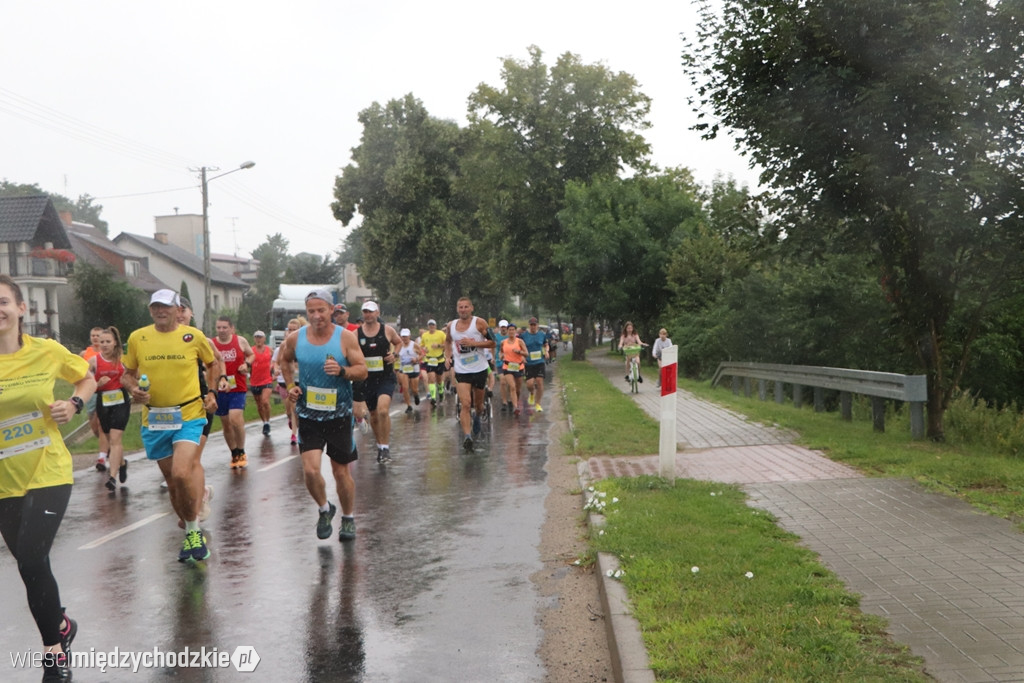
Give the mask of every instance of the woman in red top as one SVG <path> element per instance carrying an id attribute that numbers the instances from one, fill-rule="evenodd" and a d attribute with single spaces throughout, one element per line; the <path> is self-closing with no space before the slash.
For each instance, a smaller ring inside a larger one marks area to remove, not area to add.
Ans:
<path id="1" fill-rule="evenodd" d="M 121 385 L 121 378 L 125 370 L 121 362 L 122 348 L 120 336 L 116 327 L 111 326 L 103 329 L 99 336 L 99 353 L 88 360 L 90 369 L 96 380 L 97 386 L 96 412 L 102 432 L 109 438 L 109 470 L 111 474 L 106 483 L 106 487 L 113 493 L 116 489 L 116 482 L 113 473 L 117 469 L 119 481 L 123 484 L 127 477 L 127 462 L 124 458 L 122 437 L 130 417 L 131 403 L 128 393 Z"/>
<path id="2" fill-rule="evenodd" d="M 500 358 L 504 372 L 502 379 L 506 384 L 514 408 L 513 413 L 516 417 L 520 414 L 519 399 L 526 360 L 528 353 L 525 343 L 517 337 L 517 328 L 515 324 L 510 324 L 507 331 L 508 336 L 502 343 L 500 351 Z"/>
<path id="3" fill-rule="evenodd" d="M 271 416 L 270 396 L 273 387 L 272 366 L 273 351 L 265 344 L 266 336 L 263 331 L 257 330 L 253 335 L 252 351 L 254 355 L 251 365 L 250 376 L 250 392 L 254 397 L 259 416 L 263 422 L 263 436 L 269 436 L 270 432 L 269 420 Z"/>

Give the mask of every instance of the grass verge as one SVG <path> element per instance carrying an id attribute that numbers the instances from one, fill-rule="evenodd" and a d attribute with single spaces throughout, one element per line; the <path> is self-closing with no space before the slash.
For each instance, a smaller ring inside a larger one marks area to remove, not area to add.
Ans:
<path id="1" fill-rule="evenodd" d="M 576 454 L 587 457 L 597 454 L 613 455 L 654 454 L 658 453 L 659 425 L 630 398 L 613 387 L 609 381 L 587 363 L 563 359 L 558 362 L 558 377 L 564 388 L 567 409 L 572 418 Z"/>
<path id="2" fill-rule="evenodd" d="M 882 619 L 860 612 L 857 600 L 830 571 L 821 566 L 812 552 L 796 545 L 796 537 L 779 529 L 770 514 L 746 506 L 744 493 L 734 486 L 678 479 L 674 486 L 654 477 L 605 480 L 594 486 L 604 494 L 606 526 L 591 536 L 594 549 L 618 555 L 634 613 L 640 623 L 652 668 L 659 681 L 928 681 L 919 659 L 887 637 Z"/>
<path id="3" fill-rule="evenodd" d="M 921 660 L 886 636 L 883 619 L 861 613 L 858 599 L 807 550 L 796 545 L 797 538 L 779 528 L 771 514 L 749 508 L 739 487 L 681 479 L 672 484 L 650 477 L 600 481 L 606 526 L 591 533 L 591 549 L 617 555 L 625 573 L 619 578 L 627 587 L 656 678 L 668 681 L 857 680 L 875 681 L 926 681 Z M 560 361 L 559 372 L 575 439 L 575 454 L 579 456 L 657 453 L 658 424 L 589 364 Z"/>

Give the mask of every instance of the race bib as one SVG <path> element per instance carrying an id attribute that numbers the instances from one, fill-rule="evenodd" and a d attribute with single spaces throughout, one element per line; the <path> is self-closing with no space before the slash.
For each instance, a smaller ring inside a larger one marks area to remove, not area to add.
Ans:
<path id="1" fill-rule="evenodd" d="M 368 371 L 373 372 L 382 372 L 384 369 L 384 365 L 383 358 L 378 356 L 374 356 L 365 358 Z"/>
<path id="2" fill-rule="evenodd" d="M 0 459 L 43 448 L 50 443 L 50 439 L 47 435 L 42 412 L 37 410 L 0 422 Z"/>
<path id="3" fill-rule="evenodd" d="M 530 360 L 542 360 L 542 350 L 537 350 L 535 351 L 530 351 L 529 356 Z"/>
<path id="4" fill-rule="evenodd" d="M 480 355 L 475 351 L 460 353 L 460 358 L 463 364 L 467 366 L 476 363 L 480 359 Z"/>
<path id="5" fill-rule="evenodd" d="M 230 375 L 232 376 L 227 377 L 228 387 L 227 391 L 234 391 L 237 387 L 237 379 L 235 375 Z"/>
<path id="6" fill-rule="evenodd" d="M 148 414 L 148 429 L 152 431 L 173 431 L 180 430 L 183 425 L 181 406 L 174 406 L 172 407 L 150 408 Z"/>
<path id="7" fill-rule="evenodd" d="M 321 388 L 311 386 L 307 388 L 306 397 L 306 407 L 313 410 L 332 412 L 336 410 L 337 406 L 337 388 Z"/>
<path id="8" fill-rule="evenodd" d="M 428 366 L 432 368 L 435 368 L 439 363 L 439 359 L 437 358 L 427 358 L 426 361 Z"/>
<path id="9" fill-rule="evenodd" d="M 101 394 L 101 405 L 105 407 L 109 407 L 123 404 L 125 403 L 124 394 L 120 389 L 115 390 L 103 391 Z"/>
<path id="10" fill-rule="evenodd" d="M 405 374 L 409 374 L 415 372 L 414 365 L 410 364 L 401 366 L 401 372 Z"/>
<path id="11" fill-rule="evenodd" d="M 521 368 L 521 363 L 516 363 L 506 362 L 506 370 L 513 372 L 518 372 Z"/>

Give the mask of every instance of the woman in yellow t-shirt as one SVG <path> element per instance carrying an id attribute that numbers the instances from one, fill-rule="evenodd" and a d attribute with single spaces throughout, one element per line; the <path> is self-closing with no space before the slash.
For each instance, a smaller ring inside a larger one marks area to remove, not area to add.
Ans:
<path id="1" fill-rule="evenodd" d="M 50 567 L 49 552 L 70 498 L 73 477 L 71 456 L 61 437 L 58 426 L 69 421 L 95 392 L 96 385 L 85 359 L 72 353 L 55 341 L 32 337 L 22 333 L 22 319 L 27 309 L 20 287 L 7 275 L 0 275 L 0 533 L 18 565 L 26 590 L 29 605 L 45 647 L 43 662 L 47 679 L 70 680 L 68 649 L 77 631 L 77 624 L 65 615 L 56 581 Z M 54 399 L 54 388 L 57 377 L 73 384 L 74 392 L 70 399 Z"/>

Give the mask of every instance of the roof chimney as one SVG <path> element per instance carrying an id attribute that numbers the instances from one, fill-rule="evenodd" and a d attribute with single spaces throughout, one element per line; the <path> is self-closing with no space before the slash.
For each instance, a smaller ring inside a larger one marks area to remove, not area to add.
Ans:
<path id="1" fill-rule="evenodd" d="M 166 245 L 169 243 L 168 236 L 167 232 L 156 232 L 154 236 L 155 240 L 160 243 Z"/>
<path id="2" fill-rule="evenodd" d="M 70 228 L 72 224 L 72 212 L 64 210 L 59 212 L 59 216 L 62 222 L 66 228 Z"/>

